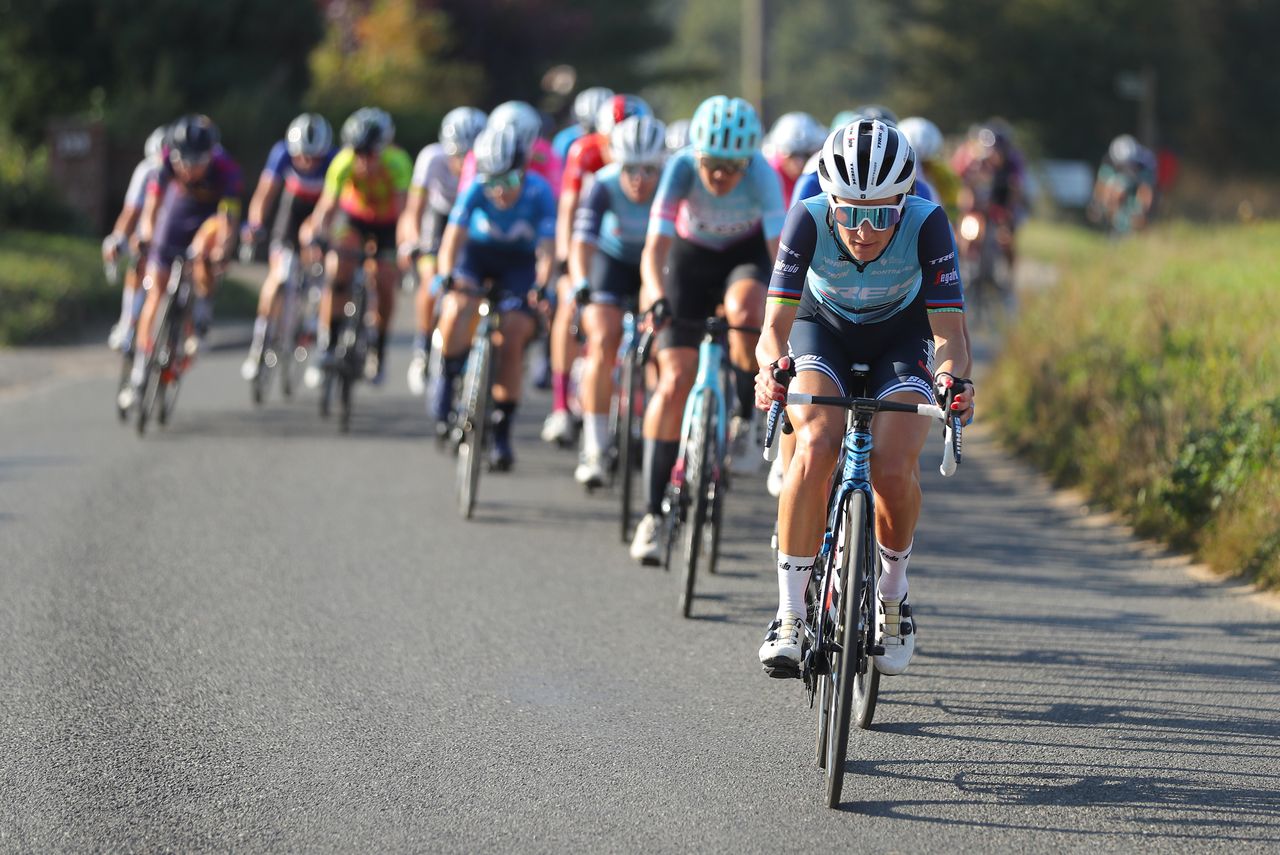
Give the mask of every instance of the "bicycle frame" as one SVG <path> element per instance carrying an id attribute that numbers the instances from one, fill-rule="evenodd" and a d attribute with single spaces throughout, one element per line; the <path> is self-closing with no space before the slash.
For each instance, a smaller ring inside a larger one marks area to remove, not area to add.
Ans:
<path id="1" fill-rule="evenodd" d="M 721 453 L 727 444 L 727 411 L 724 391 L 721 387 L 719 368 L 724 356 L 724 346 L 715 334 L 707 333 L 699 347 L 698 366 L 694 384 L 686 401 L 682 421 L 678 461 L 683 459 L 687 450 L 687 445 L 697 419 L 701 415 L 700 404 L 703 390 L 712 389 L 717 409 L 715 460 L 721 461 Z"/>

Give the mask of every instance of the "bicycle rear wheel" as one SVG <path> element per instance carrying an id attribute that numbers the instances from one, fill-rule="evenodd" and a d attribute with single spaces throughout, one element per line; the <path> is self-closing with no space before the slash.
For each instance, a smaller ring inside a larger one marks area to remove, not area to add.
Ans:
<path id="1" fill-rule="evenodd" d="M 477 497 L 486 437 L 489 428 L 490 386 L 493 352 L 493 344 L 488 335 L 482 333 L 483 337 L 471 353 L 463 390 L 464 411 L 459 416 L 462 434 L 462 439 L 458 449 L 457 492 L 459 512 L 465 520 L 472 518 Z"/>
<path id="2" fill-rule="evenodd" d="M 630 541 L 637 478 L 642 452 L 641 427 L 644 415 L 644 369 L 638 350 L 632 350 L 623 367 L 619 397 L 620 406 L 619 435 L 617 439 L 618 457 L 618 469 L 621 479 L 621 540 L 625 543 Z"/>
<path id="3" fill-rule="evenodd" d="M 685 472 L 686 490 L 690 498 L 689 514 L 684 527 L 684 579 L 679 603 L 682 615 L 689 618 L 692 603 L 704 529 L 708 520 L 711 473 L 710 461 L 715 425 L 715 398 L 712 390 L 706 387 L 700 394 L 693 428 L 686 447 Z"/>
<path id="4" fill-rule="evenodd" d="M 866 629 L 860 622 L 864 594 L 861 568 L 866 560 L 867 532 L 867 498 L 860 490 L 849 495 L 841 523 L 842 531 L 837 533 L 847 544 L 837 568 L 841 582 L 834 636 L 841 647 L 831 658 L 832 684 L 829 693 L 829 729 L 826 739 L 826 805 L 833 808 L 840 803 L 848 744 L 849 731 L 854 715 L 854 686 L 860 667 L 865 668 L 867 663 L 864 634 Z"/>

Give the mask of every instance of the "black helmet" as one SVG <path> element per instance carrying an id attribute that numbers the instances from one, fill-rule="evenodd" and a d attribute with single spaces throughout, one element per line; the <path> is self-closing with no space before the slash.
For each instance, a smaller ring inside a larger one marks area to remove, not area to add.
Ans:
<path id="1" fill-rule="evenodd" d="M 217 126 L 207 116 L 199 114 L 191 114 L 181 118 L 170 128 L 167 141 L 173 153 L 180 159 L 186 161 L 196 160 L 211 153 L 219 142 L 220 136 Z"/>
<path id="2" fill-rule="evenodd" d="M 365 154 L 378 152 L 388 144 L 387 126 L 382 119 L 382 111 L 367 107 L 358 110 L 347 119 L 342 128 L 342 138 L 344 145 L 351 147 L 358 153 Z"/>

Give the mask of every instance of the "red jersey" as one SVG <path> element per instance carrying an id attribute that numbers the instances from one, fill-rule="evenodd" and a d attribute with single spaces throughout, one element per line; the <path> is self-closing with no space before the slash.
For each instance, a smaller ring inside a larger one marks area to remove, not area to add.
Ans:
<path id="1" fill-rule="evenodd" d="M 575 140 L 569 150 L 565 163 L 561 192 L 566 193 L 581 194 L 585 176 L 592 175 L 607 163 L 607 153 L 608 139 L 604 134 L 592 133 Z"/>

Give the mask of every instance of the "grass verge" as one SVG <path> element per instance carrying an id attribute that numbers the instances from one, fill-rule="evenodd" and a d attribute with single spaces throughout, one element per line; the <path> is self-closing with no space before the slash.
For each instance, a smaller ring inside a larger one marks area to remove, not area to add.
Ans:
<path id="1" fill-rule="evenodd" d="M 1244 576 L 1267 588 L 1280 588 L 1280 395 L 1272 381 L 1280 369 L 1280 348 L 1275 343 L 1274 323 L 1280 315 L 1280 292 L 1272 283 L 1280 262 L 1280 222 L 1212 227 L 1170 223 L 1127 241 L 1112 242 L 1081 229 L 1040 224 L 1029 225 L 1020 251 L 1059 270 L 1058 285 L 1026 296 L 1021 317 L 1008 334 L 987 392 L 1002 440 L 1048 472 L 1059 484 L 1079 486 L 1093 499 L 1121 512 L 1139 532 L 1191 553 L 1224 574 Z"/>
<path id="2" fill-rule="evenodd" d="M 105 281 L 98 242 L 89 238 L 24 231 L 0 231 L 0 346 L 65 340 L 84 332 L 87 325 L 107 320 L 118 314 L 120 297 L 119 289 Z M 257 287 L 228 277 L 224 282 L 217 299 L 218 317 L 252 317 L 256 304 Z"/>

